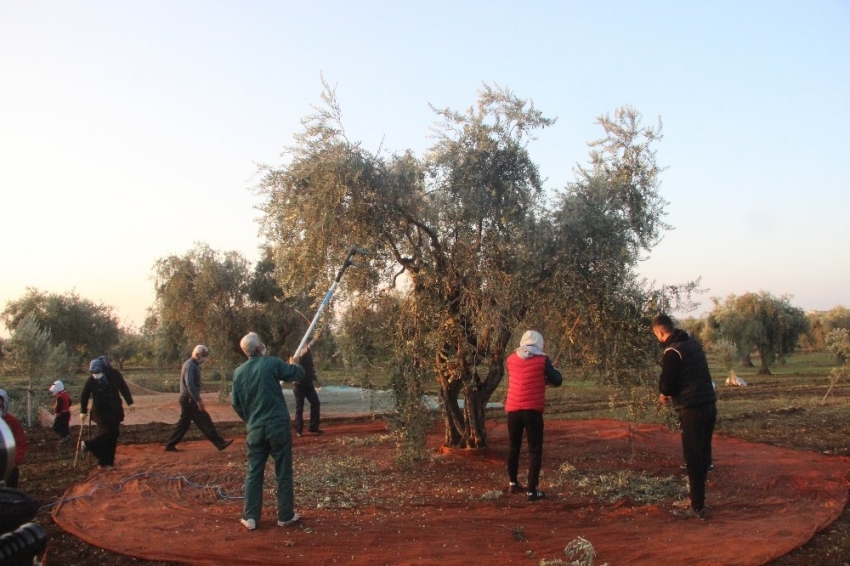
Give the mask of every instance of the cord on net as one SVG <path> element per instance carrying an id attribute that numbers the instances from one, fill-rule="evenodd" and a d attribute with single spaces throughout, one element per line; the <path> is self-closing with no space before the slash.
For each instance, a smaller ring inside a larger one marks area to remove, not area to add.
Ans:
<path id="1" fill-rule="evenodd" d="M 244 499 L 244 496 L 231 496 L 224 493 L 222 486 L 217 484 L 211 485 L 205 485 L 189 480 L 185 475 L 169 476 L 162 474 L 150 472 L 140 472 L 121 481 L 116 487 L 104 482 L 99 482 L 94 485 L 89 493 L 60 499 L 48 504 L 41 506 L 40 509 L 46 509 L 58 504 L 72 501 L 83 498 L 92 498 L 94 494 L 100 487 L 104 487 L 116 492 L 120 492 L 123 488 L 125 484 L 137 478 L 150 477 L 165 479 L 167 481 L 183 481 L 189 486 L 204 490 L 213 490 L 220 499 L 229 500 L 235 500 Z"/>

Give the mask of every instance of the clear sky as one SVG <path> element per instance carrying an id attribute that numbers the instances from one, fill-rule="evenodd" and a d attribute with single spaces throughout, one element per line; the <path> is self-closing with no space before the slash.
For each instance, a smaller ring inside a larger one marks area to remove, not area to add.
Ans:
<path id="1" fill-rule="evenodd" d="M 320 75 L 337 88 L 349 137 L 374 150 L 425 152 L 435 118 L 428 104 L 462 110 L 472 105 L 483 82 L 507 86 L 558 122 L 529 147 L 552 190 L 573 181 L 573 166 L 587 161 L 587 142 L 602 136 L 595 118 L 628 103 L 640 110 L 648 125 L 661 118 L 666 136 L 658 147 L 658 161 L 666 166 L 660 191 L 669 204 L 667 221 L 675 226 L 640 269 L 651 282 L 672 284 L 700 277 L 707 290 L 697 315 L 711 309 L 710 298 L 761 290 L 793 296 L 791 303 L 806 310 L 850 306 L 850 133 L 850 2 L 845 0 L 783 1 L 439 1 L 225 1 L 60 2 L 0 0 L 0 308 L 23 294 L 28 286 L 55 293 L 71 292 L 113 306 L 122 323 L 140 325 L 154 298 L 151 271 L 156 259 L 189 251 L 198 241 L 257 260 L 256 164 L 277 164 L 311 105 L 320 104 Z"/>

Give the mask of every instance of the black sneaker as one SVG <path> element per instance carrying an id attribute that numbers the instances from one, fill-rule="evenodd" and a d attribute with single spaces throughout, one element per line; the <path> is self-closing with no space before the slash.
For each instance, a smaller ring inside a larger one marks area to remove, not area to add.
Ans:
<path id="1" fill-rule="evenodd" d="M 314 430 L 310 430 L 309 432 L 312 434 L 324 434 L 324 430 L 318 429 Z"/>
<path id="2" fill-rule="evenodd" d="M 219 451 L 223 451 L 224 450 L 233 443 L 232 439 L 224 441 L 220 446 L 217 447 Z"/>
<path id="3" fill-rule="evenodd" d="M 177 452 L 178 450 L 175 446 L 167 445 L 166 446 L 164 450 L 167 452 Z"/>
<path id="4" fill-rule="evenodd" d="M 506 492 L 514 494 L 525 492 L 525 488 L 518 482 L 510 482 Z"/>
<path id="5" fill-rule="evenodd" d="M 527 499 L 529 501 L 536 501 L 545 498 L 545 493 L 540 490 L 533 490 L 526 493 Z"/>

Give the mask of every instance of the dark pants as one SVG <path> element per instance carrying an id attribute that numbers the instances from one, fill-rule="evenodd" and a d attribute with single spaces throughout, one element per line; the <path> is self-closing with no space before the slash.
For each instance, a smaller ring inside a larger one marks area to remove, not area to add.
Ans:
<path id="1" fill-rule="evenodd" d="M 278 521 L 288 521 L 294 517 L 294 498 L 292 456 L 292 442 L 289 422 L 257 426 L 248 432 L 247 437 L 248 456 L 244 494 L 243 519 L 253 519 L 259 523 L 262 510 L 264 473 L 267 460 L 270 455 L 274 461 L 277 486 Z"/>
<path id="2" fill-rule="evenodd" d="M 175 447 L 181 440 L 193 422 L 194 422 L 201 432 L 219 449 L 225 441 L 219 434 L 208 412 L 202 411 L 191 397 L 181 396 L 179 400 L 181 408 L 181 414 L 172 434 L 167 443 L 167 447 Z"/>
<path id="3" fill-rule="evenodd" d="M 303 433 L 303 420 L 304 404 L 305 398 L 310 404 L 310 412 L 309 431 L 314 432 L 319 430 L 320 412 L 320 401 L 316 389 L 312 386 L 305 387 L 298 384 L 293 384 L 293 393 L 295 400 L 295 430 L 299 433 Z"/>
<path id="4" fill-rule="evenodd" d="M 10 488 L 17 489 L 19 480 L 19 467 L 14 467 L 5 483 L 6 487 Z M 0 479 L 2 479 L 2 476 L 0 476 Z"/>
<path id="5" fill-rule="evenodd" d="M 98 460 L 99 465 L 104 466 L 113 466 L 119 435 L 119 423 L 107 421 L 97 423 L 99 435 L 94 438 L 85 441 L 86 449 L 94 455 Z"/>
<path id="6" fill-rule="evenodd" d="M 543 433 L 543 414 L 533 410 L 521 410 L 507 413 L 507 423 L 510 447 L 507 465 L 510 482 L 517 482 L 519 463 L 523 432 L 526 434 L 530 459 L 529 463 L 527 491 L 533 491 L 537 489 L 542 461 Z"/>
<path id="7" fill-rule="evenodd" d="M 691 504 L 692 508 L 699 511 L 705 507 L 705 485 L 709 466 L 712 462 L 712 455 L 711 444 L 717 416 L 716 404 L 712 402 L 678 410 L 682 438 L 683 452 L 688 474 Z"/>
<path id="8" fill-rule="evenodd" d="M 69 424 L 70 420 L 70 414 L 66 413 L 56 415 L 52 427 L 53 431 L 63 439 L 70 436 Z"/>

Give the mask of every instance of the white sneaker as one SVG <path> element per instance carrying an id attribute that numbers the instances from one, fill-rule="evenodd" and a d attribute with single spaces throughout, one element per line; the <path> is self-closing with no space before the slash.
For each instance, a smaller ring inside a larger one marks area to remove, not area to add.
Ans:
<path id="1" fill-rule="evenodd" d="M 240 519 L 240 523 L 250 531 L 251 530 L 255 530 L 256 528 L 256 523 L 255 519 L 251 518 L 250 519 L 246 519 L 242 518 L 244 519 Z"/>
<path id="2" fill-rule="evenodd" d="M 278 526 L 283 527 L 289 526 L 294 524 L 300 520 L 300 516 L 296 512 L 291 519 L 286 521 L 278 521 Z"/>
<path id="3" fill-rule="evenodd" d="M 81 441 L 80 445 L 81 449 L 81 451 L 85 452 L 87 450 L 86 443 L 85 441 Z"/>

